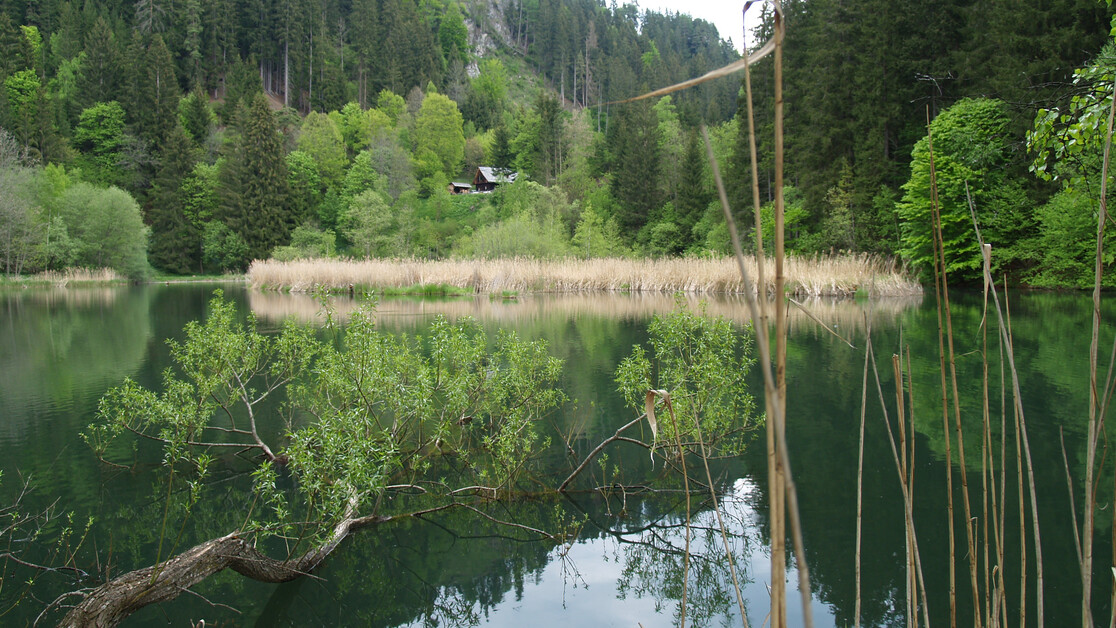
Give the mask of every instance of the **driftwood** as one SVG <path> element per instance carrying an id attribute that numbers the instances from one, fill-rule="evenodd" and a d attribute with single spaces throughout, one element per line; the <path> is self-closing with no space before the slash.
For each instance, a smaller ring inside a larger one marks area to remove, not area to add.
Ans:
<path id="1" fill-rule="evenodd" d="M 392 517 L 372 516 L 345 519 L 335 526 L 333 533 L 326 542 L 295 558 L 279 560 L 264 555 L 238 531 L 202 543 L 158 564 L 126 573 L 107 582 L 89 592 L 60 622 L 61 627 L 113 627 L 145 606 L 171 600 L 212 575 L 227 569 L 261 582 L 280 583 L 294 580 L 313 572 L 350 533 L 360 528 L 401 518 L 415 517 L 450 508 L 456 503 Z"/>

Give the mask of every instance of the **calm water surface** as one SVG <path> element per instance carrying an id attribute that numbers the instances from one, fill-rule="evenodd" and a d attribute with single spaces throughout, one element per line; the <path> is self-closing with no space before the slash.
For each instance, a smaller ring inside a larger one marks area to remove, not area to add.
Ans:
<path id="1" fill-rule="evenodd" d="M 568 499 L 503 505 L 500 517 L 551 531 L 583 521 L 577 540 L 566 546 L 531 540 L 462 512 L 358 532 L 313 578 L 275 587 L 226 573 L 199 586 L 200 594 L 137 613 L 129 625 L 180 624 L 205 618 L 207 625 L 312 626 L 499 625 L 676 626 L 681 586 L 684 500 L 676 493 L 645 500 L 633 495 L 580 493 Z M 154 562 L 163 512 L 157 451 L 140 444 L 126 470 L 100 464 L 79 437 L 105 391 L 128 377 L 154 388 L 170 363 L 165 338 L 179 338 L 185 322 L 204 317 L 212 285 L 21 290 L 0 295 L 0 499 L 10 504 L 26 477 L 34 487 L 26 506 L 57 505 L 78 521 L 95 520 L 74 561 L 87 572 L 115 574 Z M 945 455 L 937 364 L 937 321 L 932 302 L 904 301 L 807 303 L 822 325 L 792 308 L 788 363 L 788 435 L 799 494 L 818 626 L 850 625 L 853 621 L 857 451 L 866 325 L 869 319 L 889 417 L 896 417 L 891 355 L 910 346 L 914 396 L 916 521 L 934 624 L 948 621 Z M 1068 492 L 1060 442 L 1064 438 L 1078 502 L 1083 471 L 1091 302 L 1080 295 L 1013 294 L 1013 330 L 1036 473 L 1044 548 L 1047 625 L 1079 623 L 1080 579 L 1075 565 Z M 420 335 L 434 315 L 475 316 L 488 328 L 512 327 L 525 337 L 545 339 L 566 362 L 562 384 L 571 401 L 549 422 L 558 443 L 567 438 L 580 457 L 634 416 L 614 391 L 612 372 L 635 343 L 645 342 L 648 319 L 673 307 L 670 296 L 591 296 L 530 296 L 515 302 L 386 300 L 378 309 L 382 328 Z M 904 533 L 900 494 L 879 397 L 869 395 L 864 481 L 863 615 L 866 626 L 905 623 Z M 767 613 L 766 476 L 762 437 L 744 457 L 715 464 L 735 554 L 743 567 L 744 595 L 751 625 L 761 625 Z M 740 622 L 712 513 L 706 504 L 696 516 L 695 567 L 691 576 L 687 620 L 700 626 Z M 979 295 L 960 295 L 954 309 L 969 485 L 980 488 L 981 348 Z M 234 495 L 247 484 L 245 463 L 225 459 L 205 501 L 181 527 L 180 548 L 237 528 L 244 515 Z M 225 285 L 226 295 L 272 330 L 289 316 L 307 322 L 321 321 L 315 301 L 298 295 L 263 294 Z M 653 473 L 645 450 L 617 445 L 610 452 L 608 471 L 630 478 Z M 1000 386 L 999 349 L 994 334 L 988 341 L 992 375 L 992 436 L 999 460 Z M 1098 515 L 1099 575 L 1111 557 L 1111 506 Z M 47 575 L 33 592 L 44 602 L 85 584 Z M 33 621 L 44 604 L 27 598 L 0 623 L 17 626 Z M 1009 515 L 1006 538 L 1008 572 L 1019 573 L 1018 523 Z M 1014 438 L 1009 416 L 1006 509 L 1015 513 Z M 961 624 L 971 620 L 967 565 L 957 567 Z M 718 299 L 707 308 L 744 324 L 742 303 Z M 1112 454 L 1102 475 L 1101 504 L 1112 506 Z M 1110 578 L 1098 577 L 1097 613 L 1106 618 Z M 557 474 L 568 473 L 571 463 L 562 446 L 549 453 Z M 0 593 L 5 609 L 22 590 L 9 578 Z M 38 542 L 26 556 L 47 561 L 54 546 Z M 1105 325 L 1100 342 L 1111 349 L 1114 328 Z M 951 463 L 956 476 L 962 464 L 954 442 Z M 802 621 L 797 602 L 789 610 L 792 626 Z M 1018 608 L 1018 585 L 1011 585 L 1009 607 Z M 763 392 L 757 370 L 751 374 L 756 397 Z M 1034 583 L 1034 551 L 1029 546 L 1027 562 Z M 963 555 L 964 533 L 958 528 L 959 554 Z M 56 536 L 61 520 L 42 537 Z M 596 467 L 593 480 L 609 483 Z M 854 350 L 829 331 L 851 340 Z M 340 300 L 340 314 L 353 305 Z"/>

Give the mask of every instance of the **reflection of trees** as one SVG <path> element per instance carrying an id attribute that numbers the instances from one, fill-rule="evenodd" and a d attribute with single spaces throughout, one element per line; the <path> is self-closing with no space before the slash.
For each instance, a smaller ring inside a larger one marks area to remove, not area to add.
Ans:
<path id="1" fill-rule="evenodd" d="M 128 288 L 105 288 L 33 289 L 0 296 L 0 407 L 4 408 L 5 419 L 0 427 L 5 438 L 25 439 L 34 428 L 35 409 L 46 399 L 59 403 L 70 403 L 75 396 L 96 395 L 104 388 L 133 373 L 143 358 L 151 333 L 147 298 L 130 295 L 126 298 L 119 298 Z M 79 425 L 53 426 L 76 434 Z"/>
<path id="2" fill-rule="evenodd" d="M 788 352 L 788 435 L 802 509 L 808 560 L 817 597 L 833 605 L 838 625 L 852 623 L 855 594 L 853 574 L 856 511 L 855 498 L 859 412 L 863 358 L 863 333 L 851 335 L 857 351 L 828 336 L 801 333 L 792 335 Z M 1059 434 L 1063 429 L 1079 510 L 1088 401 L 1089 302 L 1077 295 L 1031 294 L 1022 299 L 1013 294 L 1011 315 L 1015 348 L 1036 471 L 1047 583 L 1046 618 L 1049 624 L 1080 622 L 1080 610 L 1074 607 L 1081 576 L 1076 573 L 1067 487 Z M 911 348 L 916 438 L 914 497 L 915 518 L 933 620 L 948 617 L 948 550 L 945 469 L 936 315 L 931 302 L 902 313 L 901 328 L 872 327 L 889 416 L 895 421 L 895 399 L 890 357 L 902 344 Z M 889 625 L 903 622 L 905 547 L 900 493 L 878 399 L 870 383 L 865 456 L 862 624 Z M 981 496 L 981 307 L 979 294 L 957 294 L 952 302 L 962 420 L 974 513 L 984 534 Z M 1007 510 L 1005 576 L 1019 577 L 1019 534 L 1014 429 L 1008 400 L 1006 464 L 1000 464 L 1000 359 L 994 328 L 989 335 L 993 448 L 997 477 L 1002 468 L 1007 473 L 1007 491 L 1001 498 Z M 970 616 L 972 600 L 967 581 L 967 562 L 959 551 L 958 617 Z M 754 450 L 746 454 L 759 487 L 766 487 L 763 459 Z M 955 475 L 955 515 L 959 549 L 965 546 L 958 480 Z M 1018 608 L 1018 585 L 1008 582 L 1008 608 Z M 1098 528 L 1111 525 L 1111 508 L 1098 511 Z M 1108 556 L 1108 533 L 1100 533 L 1096 553 Z M 1028 547 L 1029 587 L 1035 582 L 1033 545 Z M 1101 485 L 1112 487 L 1112 464 L 1104 465 Z M 1111 347 L 1113 327 L 1102 328 L 1101 345 Z M 1109 321 L 1116 312 L 1109 303 L 1102 314 Z M 1106 590 L 1093 599 L 1107 605 Z M 959 464 L 955 435 L 952 464 Z M 1057 582 L 1057 595 L 1050 595 L 1052 582 Z"/>

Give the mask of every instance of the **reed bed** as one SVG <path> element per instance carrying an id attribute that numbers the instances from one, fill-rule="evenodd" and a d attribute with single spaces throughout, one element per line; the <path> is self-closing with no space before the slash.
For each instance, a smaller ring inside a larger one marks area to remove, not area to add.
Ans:
<path id="1" fill-rule="evenodd" d="M 259 289 L 308 292 L 322 287 L 333 292 L 366 287 L 402 287 L 418 285 L 443 284 L 482 293 L 498 293 L 502 291 L 535 292 L 622 292 L 649 293 L 742 294 L 745 288 L 736 262 L 732 257 L 714 259 L 686 258 L 660 259 L 573 259 L 543 260 L 526 258 L 434 261 L 408 259 L 257 261 L 249 268 L 248 277 L 252 286 Z M 836 255 L 786 258 L 787 293 L 799 298 L 827 296 L 907 296 L 921 294 L 922 288 L 907 272 L 893 261 L 870 255 Z M 767 263 L 764 285 L 774 285 L 774 263 Z M 753 277 L 758 276 L 755 256 L 746 259 Z"/>
<path id="2" fill-rule="evenodd" d="M 68 268 L 62 271 L 46 271 L 35 276 L 33 281 L 45 282 L 62 287 L 70 284 L 87 283 L 111 283 L 126 279 L 115 272 L 112 268 L 101 268 L 97 269 L 83 268 Z"/>

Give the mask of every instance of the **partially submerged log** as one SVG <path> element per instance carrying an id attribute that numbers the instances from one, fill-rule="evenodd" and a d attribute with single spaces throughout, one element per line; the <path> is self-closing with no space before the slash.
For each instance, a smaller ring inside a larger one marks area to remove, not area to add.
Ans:
<path id="1" fill-rule="evenodd" d="M 339 523 L 328 541 L 295 558 L 279 561 L 263 554 L 237 532 L 204 542 L 158 564 L 126 573 L 94 589 L 76 606 L 68 612 L 59 625 L 66 628 L 115 626 L 132 614 L 146 606 L 170 600 L 216 573 L 229 569 L 258 581 L 270 583 L 288 582 L 310 573 L 354 530 L 373 524 L 386 522 L 398 517 L 370 516 L 346 519 Z M 415 516 L 443 509 L 435 508 L 403 516 Z"/>

